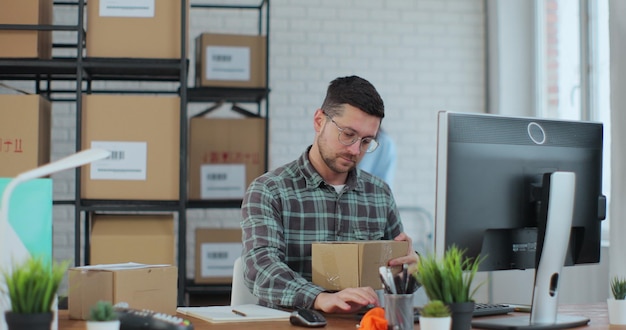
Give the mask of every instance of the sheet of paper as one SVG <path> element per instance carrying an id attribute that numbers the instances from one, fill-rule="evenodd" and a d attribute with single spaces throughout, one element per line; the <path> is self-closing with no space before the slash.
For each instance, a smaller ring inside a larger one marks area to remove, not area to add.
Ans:
<path id="1" fill-rule="evenodd" d="M 245 304 L 247 305 L 229 306 L 188 307 L 178 307 L 177 312 L 213 323 L 236 322 L 279 321 L 282 320 L 289 321 L 290 312 L 274 309 L 253 304 Z M 245 315 L 245 316 L 238 314 L 240 313 Z"/>

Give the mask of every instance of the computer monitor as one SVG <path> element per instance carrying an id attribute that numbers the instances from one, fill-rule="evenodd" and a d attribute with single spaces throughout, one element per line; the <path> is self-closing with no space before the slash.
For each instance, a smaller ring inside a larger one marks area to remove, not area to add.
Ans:
<path id="1" fill-rule="evenodd" d="M 531 314 L 527 317 L 510 317 L 472 322 L 475 327 L 501 329 L 524 328 L 567 328 L 586 324 L 589 320 L 583 317 L 569 317 L 557 314 L 559 276 L 564 265 L 598 263 L 600 259 L 601 222 L 606 216 L 606 201 L 602 193 L 602 165 L 603 127 L 600 123 L 516 117 L 486 114 L 458 113 L 443 111 L 438 116 L 437 175 L 435 223 L 435 254 L 440 255 L 453 244 L 466 251 L 466 257 L 485 256 L 479 271 L 535 268 L 535 283 Z"/>

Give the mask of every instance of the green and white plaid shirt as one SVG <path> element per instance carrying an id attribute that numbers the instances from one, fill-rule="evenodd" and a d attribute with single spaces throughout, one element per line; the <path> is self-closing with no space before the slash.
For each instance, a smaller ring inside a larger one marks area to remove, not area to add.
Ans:
<path id="1" fill-rule="evenodd" d="M 314 168 L 308 158 L 309 147 L 298 159 L 263 175 L 253 181 L 247 191 L 242 204 L 243 254 L 246 284 L 260 300 L 261 304 L 274 307 L 311 307 L 317 295 L 326 290 L 312 283 L 311 243 L 321 241 L 384 240 L 392 239 L 403 231 L 400 215 L 389 187 L 383 180 L 357 169 L 350 171 L 345 187 L 338 194 L 334 187 L 326 183 Z"/>

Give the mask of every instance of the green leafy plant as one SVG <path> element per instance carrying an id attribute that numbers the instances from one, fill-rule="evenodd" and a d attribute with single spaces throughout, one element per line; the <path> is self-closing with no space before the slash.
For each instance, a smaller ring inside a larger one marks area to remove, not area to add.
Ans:
<path id="1" fill-rule="evenodd" d="M 419 283 L 423 286 L 427 295 L 430 300 L 440 300 L 445 304 L 467 302 L 473 301 L 473 296 L 482 283 L 472 289 L 472 284 L 479 266 L 485 257 L 469 258 L 465 258 L 465 250 L 461 250 L 457 246 L 453 245 L 446 251 L 441 259 L 432 254 L 421 257 L 418 266 L 417 271 L 414 275 Z"/>
<path id="2" fill-rule="evenodd" d="M 105 321 L 113 321 L 118 319 L 118 316 L 114 308 L 112 303 L 108 301 L 104 301 L 100 300 L 94 305 L 90 309 L 89 320 L 92 321 L 104 322 Z"/>
<path id="3" fill-rule="evenodd" d="M 612 280 L 610 284 L 612 293 L 615 299 L 618 300 L 622 300 L 626 299 L 626 278 L 620 278 L 616 276 Z"/>
<path id="4" fill-rule="evenodd" d="M 23 262 L 18 264 L 14 264 L 10 269 L 2 269 L 2 275 L 6 285 L 6 292 L 9 297 L 11 305 L 11 311 L 15 313 L 25 314 L 42 313 L 50 312 L 56 293 L 69 265 L 69 261 L 59 262 L 45 262 L 43 258 L 39 257 L 30 257 Z"/>
<path id="5" fill-rule="evenodd" d="M 419 314 L 424 317 L 447 317 L 451 315 L 451 311 L 449 310 L 448 306 L 443 303 L 442 301 L 438 300 L 431 300 L 423 306 Z"/>

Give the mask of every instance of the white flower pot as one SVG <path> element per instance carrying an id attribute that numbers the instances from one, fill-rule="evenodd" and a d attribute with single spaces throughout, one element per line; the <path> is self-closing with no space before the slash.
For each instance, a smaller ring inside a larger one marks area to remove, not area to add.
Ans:
<path id="1" fill-rule="evenodd" d="M 451 326 L 451 317 L 428 317 L 420 316 L 419 320 L 420 328 L 422 330 L 450 330 Z"/>
<path id="2" fill-rule="evenodd" d="M 120 328 L 120 322 L 119 320 L 115 320 L 113 321 L 87 321 L 86 326 L 87 324 L 87 330 L 119 330 Z"/>
<path id="3" fill-rule="evenodd" d="M 609 323 L 612 325 L 626 325 L 626 300 L 617 300 L 610 297 L 607 301 L 608 309 Z"/>

